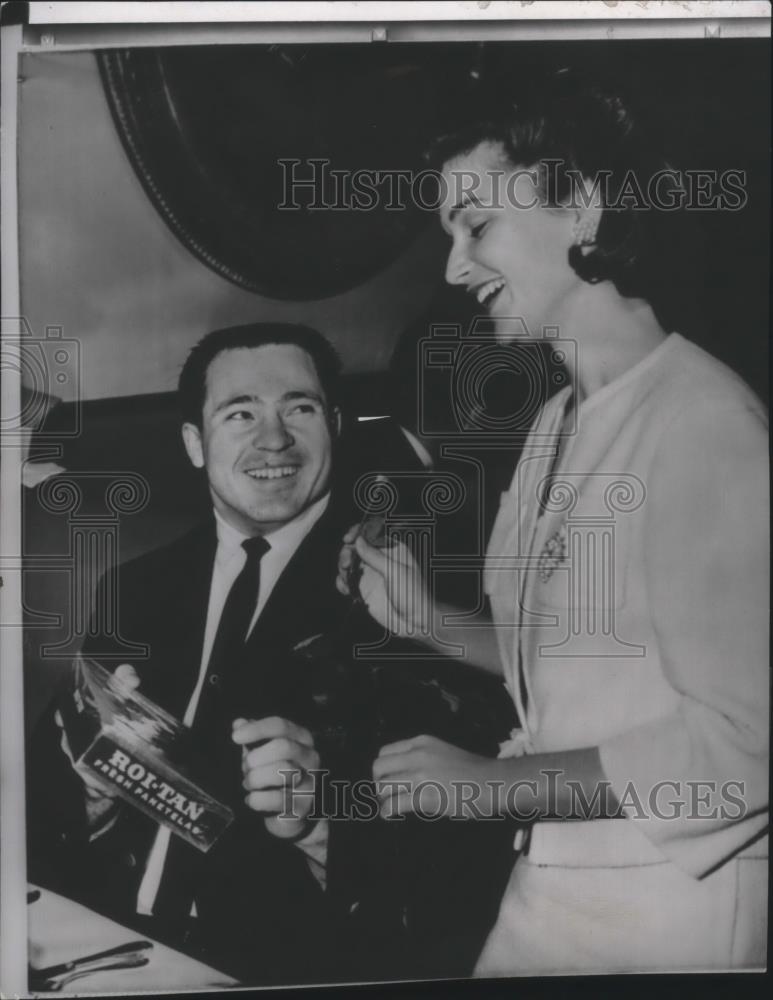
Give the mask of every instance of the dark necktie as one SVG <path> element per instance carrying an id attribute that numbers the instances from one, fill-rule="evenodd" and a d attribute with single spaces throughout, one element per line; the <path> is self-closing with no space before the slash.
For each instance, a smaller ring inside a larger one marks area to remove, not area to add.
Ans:
<path id="1" fill-rule="evenodd" d="M 242 544 L 247 556 L 244 566 L 232 585 L 224 605 L 210 655 L 204 686 L 192 727 L 194 731 L 208 728 L 211 703 L 220 701 L 242 664 L 249 627 L 256 608 L 260 584 L 260 560 L 271 547 L 262 536 L 246 539 Z"/>
<path id="2" fill-rule="evenodd" d="M 247 556 L 245 564 L 232 585 L 223 608 L 210 655 L 204 682 L 191 730 L 194 743 L 201 749 L 206 748 L 207 763 L 218 780 L 221 790 L 239 789 L 241 778 L 239 767 L 240 752 L 231 740 L 231 725 L 234 714 L 232 690 L 244 665 L 244 652 L 250 624 L 256 608 L 260 584 L 260 561 L 271 546 L 260 536 L 245 540 L 242 544 Z M 174 835 L 170 840 L 161 880 L 153 909 L 154 915 L 173 921 L 182 920 L 188 916 L 194 896 L 196 876 L 205 855 Z"/>

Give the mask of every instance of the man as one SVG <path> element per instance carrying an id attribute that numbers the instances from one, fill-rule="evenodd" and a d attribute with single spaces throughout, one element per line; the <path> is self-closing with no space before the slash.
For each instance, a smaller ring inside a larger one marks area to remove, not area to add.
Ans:
<path id="1" fill-rule="evenodd" d="M 36 742 L 28 774 L 30 878 L 192 954 L 248 983 L 296 983 L 463 974 L 471 966 L 501 891 L 499 871 L 485 875 L 492 851 L 471 825 L 402 824 L 313 821 L 311 772 L 321 764 L 350 784 L 369 777 L 380 745 L 424 731 L 470 743 L 470 749 L 493 753 L 506 729 L 497 716 L 498 694 L 463 676 L 451 698 L 428 667 L 416 661 L 370 665 L 350 662 L 353 642 L 379 639 L 369 618 L 334 588 L 342 536 L 353 520 L 351 480 L 338 464 L 334 488 L 332 474 L 339 430 L 338 360 L 327 342 L 311 329 L 283 324 L 258 324 L 214 332 L 193 349 L 180 376 L 184 444 L 192 464 L 205 471 L 214 519 L 175 542 L 120 567 L 117 578 L 121 638 L 148 646 L 148 659 L 125 664 L 96 619 L 83 649 L 189 726 L 220 797 L 234 809 L 236 821 L 204 856 L 92 781 L 84 782 L 60 749 L 61 734 L 51 723 Z M 258 583 L 242 625 L 235 624 L 233 595 L 240 593 L 252 558 Z M 287 780 L 297 789 L 293 817 L 282 815 Z M 94 607 L 105 608 L 105 590 L 100 586 Z"/>
<path id="2" fill-rule="evenodd" d="M 119 568 L 118 582 L 120 634 L 148 646 L 148 659 L 118 666 L 119 675 L 192 728 L 194 741 L 208 760 L 219 795 L 234 808 L 236 820 L 207 855 L 202 855 L 91 781 L 84 785 L 48 736 L 48 749 L 36 748 L 45 778 L 30 775 L 31 799 L 39 799 L 34 786 L 45 780 L 48 801 L 30 808 L 31 874 L 94 907 L 190 951 L 217 967 L 253 982 L 294 982 L 346 977 L 346 968 L 329 964 L 334 915 L 321 885 L 325 845 L 325 825 L 306 822 L 313 796 L 302 793 L 296 801 L 298 819 L 282 819 L 286 772 L 297 771 L 299 791 L 310 792 L 309 773 L 321 763 L 307 725 L 314 707 L 293 666 L 293 650 L 302 640 L 330 629 L 349 606 L 333 586 L 340 538 L 352 516 L 345 501 L 331 498 L 333 452 L 340 425 L 337 397 L 339 362 L 331 346 L 312 329 L 284 324 L 256 324 L 212 332 L 193 349 L 180 376 L 184 444 L 192 464 L 206 473 L 215 519 L 175 542 Z M 228 603 L 251 557 L 247 552 L 252 538 L 265 543 L 253 570 L 260 579 L 252 600 L 246 640 L 221 635 L 233 616 Z M 117 666 L 97 620 L 83 652 Z"/>

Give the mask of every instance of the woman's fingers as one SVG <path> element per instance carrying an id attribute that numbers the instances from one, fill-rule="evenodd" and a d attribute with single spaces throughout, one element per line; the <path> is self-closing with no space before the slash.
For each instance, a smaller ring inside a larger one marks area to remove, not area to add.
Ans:
<path id="1" fill-rule="evenodd" d="M 355 561 L 357 557 L 353 549 L 354 536 L 351 544 L 347 544 L 340 550 L 338 561 L 338 574 L 336 580 L 336 588 L 344 595 L 349 596 L 351 592 L 349 585 L 351 572 Z"/>
<path id="2" fill-rule="evenodd" d="M 346 544 L 352 544 L 359 533 L 360 529 L 360 524 L 355 524 L 350 527 L 346 532 L 343 537 L 343 542 Z"/>
<path id="3" fill-rule="evenodd" d="M 358 536 L 354 546 L 358 555 L 366 565 L 380 574 L 381 576 L 386 577 L 388 573 L 392 554 L 394 550 L 389 550 L 390 556 L 387 556 L 382 550 L 371 545 L 361 536 Z"/>
<path id="4" fill-rule="evenodd" d="M 384 745 L 379 751 L 378 757 L 387 756 L 393 754 L 401 754 L 407 751 L 427 746 L 432 742 L 434 738 L 422 734 L 417 736 Z"/>
<path id="5" fill-rule="evenodd" d="M 354 559 L 353 545 L 353 541 L 352 544 L 347 544 L 343 546 L 339 554 L 338 564 L 339 572 L 345 572 L 349 570 Z"/>
<path id="6" fill-rule="evenodd" d="M 413 637 L 419 632 L 427 634 L 426 621 L 429 613 L 430 603 L 424 579 L 413 555 L 403 541 L 387 548 L 370 544 L 360 532 L 339 554 L 336 588 L 342 594 L 350 596 L 355 588 L 353 578 L 356 567 L 356 589 L 374 619 L 393 634 Z M 351 531 L 346 538 L 353 537 Z"/>
<path id="7" fill-rule="evenodd" d="M 418 566 L 414 557 L 404 542 L 395 540 L 393 544 L 387 547 L 376 546 L 367 541 L 364 536 L 359 535 L 354 542 L 354 547 L 361 558 L 370 566 L 385 575 L 384 567 L 391 564 L 418 572 Z"/>
<path id="8" fill-rule="evenodd" d="M 382 757 L 378 757 L 373 763 L 373 776 L 376 781 L 403 779 L 415 774 L 418 770 L 417 751 L 411 750 L 404 753 L 397 753 Z"/>

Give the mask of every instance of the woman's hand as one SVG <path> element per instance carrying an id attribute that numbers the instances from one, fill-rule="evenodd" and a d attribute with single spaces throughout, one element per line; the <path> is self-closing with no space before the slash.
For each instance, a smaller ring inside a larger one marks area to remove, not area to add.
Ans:
<path id="1" fill-rule="evenodd" d="M 457 818 L 490 818 L 499 812 L 498 764 L 496 760 L 470 753 L 435 737 L 422 735 L 393 743 L 383 747 L 373 765 L 373 775 L 381 805 L 381 815 L 386 817 L 413 812 L 433 819 L 443 816 Z"/>
<path id="2" fill-rule="evenodd" d="M 360 570 L 358 584 L 359 594 L 374 619 L 390 632 L 404 638 L 427 639 L 431 632 L 432 604 L 422 572 L 405 544 L 400 541 L 387 548 L 379 548 L 366 541 L 358 525 L 346 532 L 339 560 L 339 571 L 336 583 L 337 589 L 345 595 L 354 596 L 350 584 L 353 575 Z"/>

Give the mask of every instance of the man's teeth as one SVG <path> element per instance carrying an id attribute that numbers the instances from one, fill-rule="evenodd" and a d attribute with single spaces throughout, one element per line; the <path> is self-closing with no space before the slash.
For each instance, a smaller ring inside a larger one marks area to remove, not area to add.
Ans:
<path id="1" fill-rule="evenodd" d="M 273 479 L 284 478 L 293 475 L 297 472 L 297 468 L 292 466 L 284 467 L 270 467 L 259 469 L 254 469 L 246 470 L 247 474 L 254 479 L 268 480 Z"/>
<path id="2" fill-rule="evenodd" d="M 479 304 L 483 304 L 503 287 L 505 283 L 504 279 L 500 278 L 496 278 L 486 283 L 478 288 L 475 293 Z"/>

